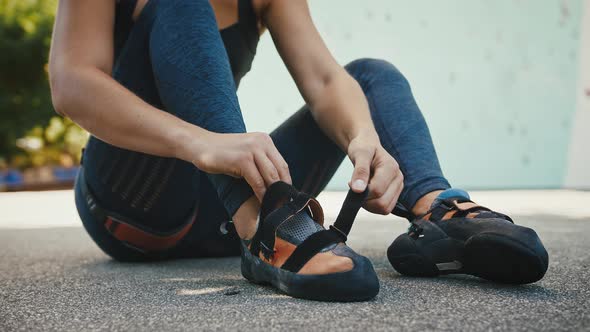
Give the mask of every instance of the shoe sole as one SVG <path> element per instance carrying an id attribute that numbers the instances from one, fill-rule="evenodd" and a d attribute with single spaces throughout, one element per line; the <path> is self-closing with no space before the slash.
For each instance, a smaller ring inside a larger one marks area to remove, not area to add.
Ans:
<path id="1" fill-rule="evenodd" d="M 355 267 L 351 271 L 321 275 L 302 275 L 271 266 L 252 254 L 242 243 L 241 268 L 242 275 L 250 282 L 261 285 L 271 285 L 290 296 L 310 300 L 334 302 L 353 302 L 366 301 L 374 298 L 379 293 L 379 282 L 372 265 L 368 259 L 362 256 L 360 260 L 355 260 Z"/>
<path id="2" fill-rule="evenodd" d="M 407 243 L 412 243 L 414 253 L 402 255 L 394 255 L 393 244 L 388 251 L 388 257 L 395 270 L 404 275 L 422 277 L 434 277 L 449 274 L 468 274 L 496 282 L 512 284 L 525 284 L 538 281 L 543 277 L 547 269 L 547 263 L 532 249 L 517 241 L 502 235 L 491 233 L 483 233 L 474 236 L 464 243 L 463 256 L 456 261 L 436 264 L 426 256 L 422 255 L 414 244 L 414 240 L 406 234 L 400 237 L 408 237 L 401 240 Z M 545 251 L 539 241 L 540 248 L 534 249 Z"/>

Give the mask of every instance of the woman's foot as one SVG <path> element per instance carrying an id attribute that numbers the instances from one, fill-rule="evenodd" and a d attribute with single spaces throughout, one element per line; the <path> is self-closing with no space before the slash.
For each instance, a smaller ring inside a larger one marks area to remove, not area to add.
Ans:
<path id="1" fill-rule="evenodd" d="M 323 228 L 323 212 L 318 202 L 309 195 L 296 191 L 293 187 L 283 182 L 277 182 L 268 189 L 262 204 L 258 229 L 251 240 L 242 240 L 242 274 L 249 280 L 256 283 L 270 284 L 291 296 L 315 300 L 332 301 L 362 301 L 375 297 L 379 289 L 379 283 L 371 262 L 366 258 L 357 254 L 343 243 L 364 197 L 359 194 L 350 194 L 335 225 L 329 231 Z"/>
<path id="2" fill-rule="evenodd" d="M 281 228 L 277 229 L 277 239 L 274 245 L 280 249 L 274 259 L 275 265 L 281 265 L 300 243 L 314 233 L 324 229 L 309 215 L 307 208 L 286 221 Z M 339 272 L 351 270 L 353 266 L 351 258 L 334 255 L 333 251 L 326 250 L 315 255 L 299 272 L 302 274 L 323 274 Z M 244 203 L 236 213 L 233 218 L 235 227 L 239 237 L 247 243 L 254 237 L 258 228 L 258 217 L 260 210 L 260 204 L 254 195 L 249 200 Z M 285 202 L 277 202 L 281 205 Z"/>
<path id="3" fill-rule="evenodd" d="M 505 215 L 480 206 L 471 201 L 468 194 L 464 191 L 456 189 L 449 189 L 439 194 L 428 211 L 413 220 L 407 234 L 400 235 L 387 250 L 388 258 L 395 269 L 403 275 L 430 277 L 445 274 L 469 274 L 490 280 L 504 283 L 523 284 L 538 281 L 543 277 L 548 267 L 548 255 L 537 234 L 532 229 L 514 224 L 511 218 Z"/>

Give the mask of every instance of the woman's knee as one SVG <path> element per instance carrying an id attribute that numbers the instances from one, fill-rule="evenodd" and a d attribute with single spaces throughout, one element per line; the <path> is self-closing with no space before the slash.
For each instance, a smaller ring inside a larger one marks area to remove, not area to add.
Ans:
<path id="1" fill-rule="evenodd" d="M 359 82 L 363 88 L 378 79 L 385 79 L 393 81 L 397 84 L 409 85 L 408 81 L 398 68 L 386 60 L 371 58 L 361 58 L 348 63 L 345 67 L 349 74 Z"/>
<path id="2" fill-rule="evenodd" d="M 150 46 L 160 48 L 166 47 L 181 50 L 182 46 L 191 45 L 188 41 L 192 40 L 196 43 L 203 42 L 208 43 L 208 39 L 219 39 L 215 32 L 217 32 L 217 25 L 214 11 L 208 0 L 148 0 L 154 2 L 151 10 L 154 12 L 155 20 L 151 29 Z M 170 53 L 170 49 L 161 51 Z M 202 38 L 195 38 L 198 36 Z"/>

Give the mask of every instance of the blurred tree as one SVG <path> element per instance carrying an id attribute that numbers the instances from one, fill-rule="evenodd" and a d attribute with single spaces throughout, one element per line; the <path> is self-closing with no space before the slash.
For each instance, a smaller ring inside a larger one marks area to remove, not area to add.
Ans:
<path id="1" fill-rule="evenodd" d="M 44 128 L 40 126 L 36 126 L 29 130 L 24 137 L 20 138 L 16 141 L 16 145 L 26 153 L 12 159 L 13 166 L 18 168 L 37 167 L 48 165 L 58 165 L 64 167 L 71 167 L 80 162 L 81 155 L 81 151 L 88 138 L 88 133 L 83 130 L 67 118 L 62 118 L 54 115 L 50 120 L 48 125 Z"/>
<path id="2" fill-rule="evenodd" d="M 0 159 L 8 159 L 14 156 L 20 150 L 16 145 L 17 139 L 25 135 L 29 129 L 36 125 L 48 123 L 49 119 L 54 115 L 50 95 L 47 76 L 47 67 L 48 55 L 57 0 L 0 0 Z"/>

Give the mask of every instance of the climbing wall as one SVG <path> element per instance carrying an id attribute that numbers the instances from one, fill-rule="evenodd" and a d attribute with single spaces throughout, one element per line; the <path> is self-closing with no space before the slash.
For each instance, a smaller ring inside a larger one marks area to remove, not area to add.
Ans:
<path id="1" fill-rule="evenodd" d="M 310 6 L 314 21 L 337 60 L 343 64 L 360 57 L 372 57 L 385 59 L 396 65 L 410 81 L 416 98 L 430 126 L 444 171 L 454 185 L 468 188 L 554 188 L 563 186 L 567 166 L 572 124 L 576 110 L 577 86 L 580 68 L 579 55 L 583 1 L 531 0 L 450 0 L 446 1 L 356 0 L 310 0 Z M 262 38 L 252 72 L 245 78 L 238 93 L 249 131 L 270 131 L 302 105 L 303 101 L 274 48 L 271 37 L 267 34 Z M 344 189 L 351 173 L 348 160 L 330 184 L 330 189 Z"/>

